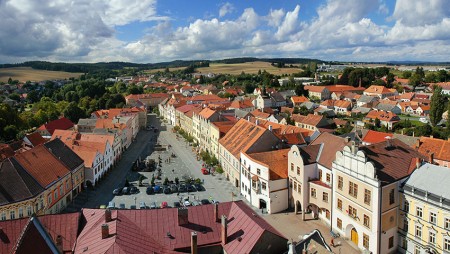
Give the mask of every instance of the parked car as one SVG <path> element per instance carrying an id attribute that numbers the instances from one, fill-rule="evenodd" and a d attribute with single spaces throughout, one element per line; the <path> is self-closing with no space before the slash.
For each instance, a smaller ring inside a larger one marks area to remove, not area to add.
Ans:
<path id="1" fill-rule="evenodd" d="M 150 206 L 150 209 L 156 209 L 157 207 L 155 202 L 152 202 Z"/>
<path id="2" fill-rule="evenodd" d="M 119 205 L 119 209 L 126 209 L 126 207 L 124 203 L 120 203 Z"/>
<path id="3" fill-rule="evenodd" d="M 161 203 L 161 208 L 167 208 L 168 207 L 168 203 L 164 201 L 164 202 Z"/>
<path id="4" fill-rule="evenodd" d="M 130 188 L 130 194 L 135 194 L 139 192 L 139 189 L 137 187 L 133 186 Z"/>
<path id="5" fill-rule="evenodd" d="M 201 204 L 197 201 L 192 201 L 191 204 L 193 206 L 198 206 Z"/>
<path id="6" fill-rule="evenodd" d="M 106 209 L 108 207 L 105 205 L 100 205 L 100 207 L 98 208 L 102 209 Z"/>
<path id="7" fill-rule="evenodd" d="M 180 207 L 181 207 L 181 206 L 180 202 L 175 201 L 173 204 L 173 207 L 177 208 Z"/>
<path id="8" fill-rule="evenodd" d="M 187 200 L 186 199 L 183 203 L 185 207 L 187 207 L 191 206 L 190 202 Z"/>
<path id="9" fill-rule="evenodd" d="M 194 185 L 198 192 L 199 191 L 204 191 L 205 190 L 203 186 L 200 184 L 194 184 Z"/>
<path id="10" fill-rule="evenodd" d="M 165 194 L 171 194 L 171 189 L 168 187 L 164 187 L 163 192 Z"/>
<path id="11" fill-rule="evenodd" d="M 203 199 L 200 201 L 202 205 L 212 204 L 211 203 L 208 199 L 207 199 Z"/>
<path id="12" fill-rule="evenodd" d="M 186 188 L 188 192 L 196 192 L 197 191 L 195 187 L 192 185 L 187 185 Z"/>
<path id="13" fill-rule="evenodd" d="M 141 201 L 139 204 L 139 208 L 142 209 L 147 209 L 147 207 L 145 203 L 146 202 Z"/>
<path id="14" fill-rule="evenodd" d="M 423 117 L 419 118 L 419 121 L 423 123 L 428 123 L 428 122 L 427 118 Z"/>
<path id="15" fill-rule="evenodd" d="M 178 186 L 176 184 L 172 184 L 170 187 L 172 193 L 174 193 L 178 192 Z"/>
<path id="16" fill-rule="evenodd" d="M 208 175 L 209 173 L 208 169 L 204 168 L 202 168 L 201 171 L 203 175 Z"/>
<path id="17" fill-rule="evenodd" d="M 125 187 L 122 189 L 122 193 L 125 195 L 129 195 L 130 193 L 131 187 Z"/>
<path id="18" fill-rule="evenodd" d="M 186 192 L 187 190 L 187 189 L 186 185 L 182 184 L 178 187 L 178 191 L 181 192 Z"/>
<path id="19" fill-rule="evenodd" d="M 219 201 L 215 200 L 212 200 L 211 203 L 214 204 L 219 204 Z"/>
<path id="20" fill-rule="evenodd" d="M 161 187 L 158 185 L 156 185 L 152 188 L 154 189 L 154 193 L 160 193 L 161 191 Z"/>
<path id="21" fill-rule="evenodd" d="M 146 188 L 146 194 L 150 195 L 153 194 L 154 194 L 154 189 L 150 186 Z"/>
<path id="22" fill-rule="evenodd" d="M 111 201 L 108 203 L 108 204 L 107 208 L 110 209 L 115 209 L 116 207 L 115 206 L 115 202 Z"/>
<path id="23" fill-rule="evenodd" d="M 122 194 L 122 188 L 117 188 L 113 190 L 113 195 L 116 195 L 117 196 Z"/>

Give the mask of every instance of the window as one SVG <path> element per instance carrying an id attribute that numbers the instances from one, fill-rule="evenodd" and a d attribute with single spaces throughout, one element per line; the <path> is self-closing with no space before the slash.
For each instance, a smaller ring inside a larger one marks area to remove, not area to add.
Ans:
<path id="1" fill-rule="evenodd" d="M 301 193 L 301 184 L 298 184 L 298 188 L 297 191 L 300 195 Z"/>
<path id="2" fill-rule="evenodd" d="M 364 198 L 364 202 L 365 204 L 370 205 L 371 201 L 371 191 L 367 189 L 365 189 Z"/>
<path id="3" fill-rule="evenodd" d="M 49 206 L 52 202 L 52 198 L 50 194 L 48 197 L 48 204 Z M 42 207 L 42 206 L 41 205 L 41 207 Z"/>
<path id="4" fill-rule="evenodd" d="M 58 191 L 56 190 L 54 190 L 54 200 L 56 201 L 58 197 Z"/>
<path id="5" fill-rule="evenodd" d="M 257 174 L 260 175 L 261 173 L 261 171 L 258 167 L 257 169 Z"/>
<path id="6" fill-rule="evenodd" d="M 402 240 L 402 241 L 401 245 L 402 243 L 401 247 L 406 250 L 407 248 L 407 239 L 405 238 L 401 238 Z"/>
<path id="7" fill-rule="evenodd" d="M 311 197 L 314 197 L 315 199 L 316 195 L 316 189 L 315 188 L 311 188 Z"/>
<path id="8" fill-rule="evenodd" d="M 369 216 L 368 216 L 364 214 L 364 218 L 363 223 L 364 221 L 364 226 L 368 227 L 369 229 L 370 227 L 370 221 Z"/>
<path id="9" fill-rule="evenodd" d="M 329 203 L 328 202 L 328 193 L 325 193 L 324 191 L 323 196 L 323 202 Z"/>
<path id="10" fill-rule="evenodd" d="M 262 189 L 265 190 L 266 190 L 266 183 L 264 182 L 262 182 Z"/>
<path id="11" fill-rule="evenodd" d="M 21 206 L 18 211 L 19 211 L 18 216 L 19 214 L 19 218 L 23 218 L 23 209 Z"/>
<path id="12" fill-rule="evenodd" d="M 294 165 L 295 164 L 291 163 L 291 170 L 293 173 L 294 169 Z"/>
<path id="13" fill-rule="evenodd" d="M 66 190 L 69 190 L 70 188 L 69 181 L 66 181 Z"/>
<path id="14" fill-rule="evenodd" d="M 322 180 L 322 170 L 317 171 L 319 172 L 319 176 L 318 178 L 321 182 Z"/>
<path id="15" fill-rule="evenodd" d="M 253 180 L 252 181 L 252 186 L 255 190 L 257 187 L 257 181 Z"/>
<path id="16" fill-rule="evenodd" d="M 406 199 L 404 202 L 404 210 L 407 214 L 409 211 L 409 203 Z"/>
<path id="17" fill-rule="evenodd" d="M 293 182 L 291 178 L 289 181 L 289 187 L 292 188 L 293 186 L 292 182 Z"/>
<path id="18" fill-rule="evenodd" d="M 297 183 L 295 181 L 294 186 L 294 191 L 297 191 Z"/>
<path id="19" fill-rule="evenodd" d="M 393 248 L 394 244 L 394 236 L 392 236 L 389 238 L 388 245 L 388 249 L 389 249 Z"/>
<path id="20" fill-rule="evenodd" d="M 415 254 L 421 254 L 421 250 L 419 246 L 415 246 L 414 251 Z"/>
<path id="21" fill-rule="evenodd" d="M 6 220 L 6 214 L 4 211 L 1 215 L 0 220 L 2 221 Z"/>
<path id="22" fill-rule="evenodd" d="M 389 195 L 389 201 L 390 205 L 394 204 L 395 202 L 395 200 L 394 189 L 391 189 Z"/>
<path id="23" fill-rule="evenodd" d="M 367 249 L 369 249 L 369 236 L 363 233 L 363 247 Z"/>
<path id="24" fill-rule="evenodd" d="M 330 218 L 330 214 L 331 215 L 329 210 L 326 209 L 326 217 L 329 221 Z"/>
<path id="25" fill-rule="evenodd" d="M 444 250 L 446 251 L 450 251 L 450 239 L 446 238 L 444 240 Z"/>
<path id="26" fill-rule="evenodd" d="M 422 235 L 422 226 L 418 225 L 416 225 L 415 234 L 416 237 L 421 237 Z"/>
<path id="27" fill-rule="evenodd" d="M 435 212 L 430 212 L 430 223 L 435 224 L 436 224 L 437 221 L 436 214 Z"/>
<path id="28" fill-rule="evenodd" d="M 349 185 L 349 195 L 354 197 L 357 198 L 358 186 L 358 185 L 352 182 L 350 182 Z"/>
<path id="29" fill-rule="evenodd" d="M 297 175 L 300 175 L 300 167 L 297 166 Z"/>
<path id="30" fill-rule="evenodd" d="M 331 180 L 331 176 L 328 172 L 326 175 L 326 182 L 328 182 L 328 184 Z"/>
<path id="31" fill-rule="evenodd" d="M 32 208 L 33 207 L 29 206 L 27 208 L 27 216 L 31 216 L 32 214 Z"/>
<path id="32" fill-rule="evenodd" d="M 337 218 L 337 227 L 340 229 L 342 229 L 342 220 L 339 218 Z"/>
<path id="33" fill-rule="evenodd" d="M 60 194 L 58 195 L 63 196 L 64 191 L 63 186 L 62 184 L 59 189 L 60 190 Z"/>
<path id="34" fill-rule="evenodd" d="M 337 208 L 342 211 L 342 201 L 343 200 L 339 199 L 337 201 Z"/>
<path id="35" fill-rule="evenodd" d="M 429 232 L 429 243 L 434 244 L 435 244 L 436 240 L 436 236 L 435 232 Z"/>
<path id="36" fill-rule="evenodd" d="M 350 217 L 356 218 L 357 216 L 357 212 L 356 208 L 353 208 L 350 204 L 348 208 L 348 213 Z"/>
<path id="37" fill-rule="evenodd" d="M 342 176 L 338 176 L 338 189 L 341 190 L 343 189 L 343 177 Z"/>
<path id="38" fill-rule="evenodd" d="M 11 220 L 15 219 L 15 211 L 10 211 L 10 218 Z"/>
<path id="39" fill-rule="evenodd" d="M 446 229 L 450 229 L 450 218 L 445 218 L 444 221 L 444 228 Z"/>
<path id="40" fill-rule="evenodd" d="M 408 219 L 405 218 L 404 220 L 403 229 L 406 233 L 408 231 L 409 223 Z"/>
<path id="41" fill-rule="evenodd" d="M 421 217 L 422 217 L 423 212 L 422 214 L 422 208 L 421 207 L 417 207 L 416 210 L 416 216 Z"/>

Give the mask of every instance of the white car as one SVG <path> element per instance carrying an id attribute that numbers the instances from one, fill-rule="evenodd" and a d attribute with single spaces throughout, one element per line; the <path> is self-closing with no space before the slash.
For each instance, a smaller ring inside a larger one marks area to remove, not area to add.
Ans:
<path id="1" fill-rule="evenodd" d="M 422 118 L 419 118 L 419 121 L 423 123 L 428 123 L 428 119 L 424 117 L 420 117 Z"/>
<path id="2" fill-rule="evenodd" d="M 184 202 L 184 206 L 187 207 L 191 206 L 190 202 L 187 200 L 185 201 Z"/>

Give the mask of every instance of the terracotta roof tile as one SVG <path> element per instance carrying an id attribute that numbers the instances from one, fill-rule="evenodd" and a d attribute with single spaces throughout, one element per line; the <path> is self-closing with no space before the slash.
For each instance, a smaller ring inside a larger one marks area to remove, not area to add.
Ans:
<path id="1" fill-rule="evenodd" d="M 450 161 L 450 140 L 444 140 L 435 138 L 427 137 L 421 137 L 418 144 L 418 151 L 425 156 L 430 156 L 430 154 L 433 154 L 434 158 L 440 160 L 446 161 Z"/>
<path id="2" fill-rule="evenodd" d="M 52 121 L 46 124 L 42 125 L 37 129 L 40 130 L 46 130 L 52 135 L 54 131 L 58 129 L 61 130 L 67 130 L 73 128 L 74 124 L 68 119 L 64 117 L 61 118 L 53 121 Z"/>
<path id="3" fill-rule="evenodd" d="M 348 144 L 347 140 L 345 138 L 339 137 L 329 133 L 325 132 L 319 135 L 310 145 L 324 144 L 322 145 L 324 145 L 321 152 L 319 157 L 318 162 L 329 169 L 331 169 L 332 165 L 332 163 L 335 159 L 336 152 L 341 150 L 345 147 L 344 146 Z"/>
<path id="4" fill-rule="evenodd" d="M 37 146 L 37 145 L 45 143 L 47 141 L 37 132 L 35 132 L 31 134 L 27 134 L 25 137 L 30 141 L 33 146 Z"/>
<path id="5" fill-rule="evenodd" d="M 291 149 L 280 149 L 282 150 L 277 150 L 265 152 L 255 153 L 248 154 L 247 156 L 260 164 L 267 166 L 269 170 L 269 176 L 270 180 L 275 180 L 288 178 L 288 153 Z"/>
<path id="6" fill-rule="evenodd" d="M 393 134 L 390 133 L 380 132 L 372 130 L 368 130 L 368 131 L 362 140 L 363 142 L 373 144 L 386 141 L 386 137 L 393 137 Z"/>

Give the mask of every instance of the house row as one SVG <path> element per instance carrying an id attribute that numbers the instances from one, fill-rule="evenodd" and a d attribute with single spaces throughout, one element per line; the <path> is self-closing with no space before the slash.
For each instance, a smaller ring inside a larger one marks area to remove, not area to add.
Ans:
<path id="1" fill-rule="evenodd" d="M 84 209 L 80 212 L 52 215 L 36 216 L 29 219 L 22 219 L 7 221 L 0 221 L 0 253 L 39 253 L 43 254 L 58 253 L 171 253 L 224 253 L 235 254 L 246 253 L 277 254 L 288 253 L 288 239 L 269 224 L 242 201 L 238 201 L 183 208 L 172 208 L 148 210 L 135 210 Z M 330 252 L 330 249 L 323 240 L 319 242 Z M 298 247 L 302 247 L 306 244 L 301 240 Z M 312 233 L 321 236 L 316 231 Z M 311 239 L 310 235 L 304 239 Z"/>
<path id="2" fill-rule="evenodd" d="M 83 189 L 85 176 L 83 159 L 71 150 L 69 147 L 59 140 L 53 140 L 46 143 L 42 143 L 24 150 L 12 153 L 10 157 L 3 159 L 0 163 L 0 221 L 18 219 L 32 216 L 34 214 L 38 215 L 58 213 L 66 208 L 72 201 Z"/>

